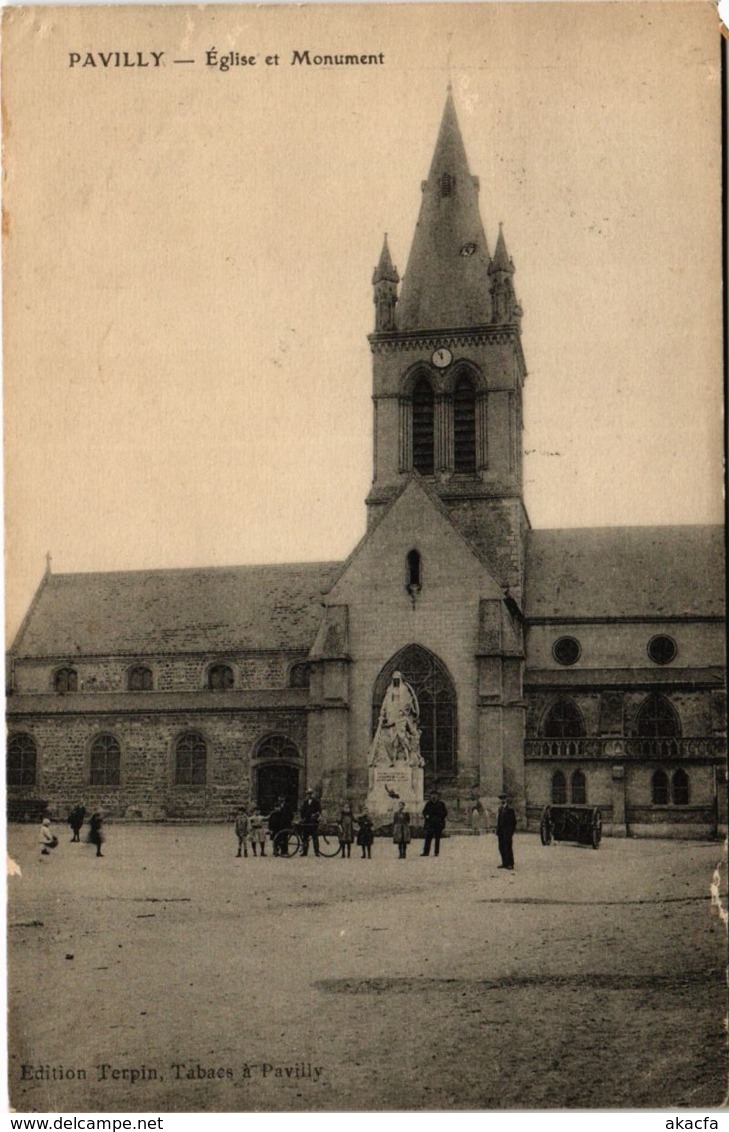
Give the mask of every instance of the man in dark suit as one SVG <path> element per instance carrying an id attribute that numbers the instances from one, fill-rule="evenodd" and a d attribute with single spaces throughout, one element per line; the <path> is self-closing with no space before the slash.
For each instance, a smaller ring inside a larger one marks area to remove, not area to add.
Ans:
<path id="1" fill-rule="evenodd" d="M 306 794 L 306 798 L 301 808 L 300 815 L 300 829 L 302 837 L 302 856 L 308 855 L 309 839 L 313 841 L 315 855 L 319 857 L 319 849 L 318 828 L 321 812 L 321 804 L 310 788 Z"/>
<path id="2" fill-rule="evenodd" d="M 509 794 L 499 794 L 500 806 L 498 811 L 496 828 L 499 850 L 502 862 L 498 867 L 513 871 L 514 867 L 513 844 L 513 837 L 516 826 L 516 814 L 510 803 Z"/>
<path id="3" fill-rule="evenodd" d="M 429 856 L 431 844 L 434 841 L 434 856 L 438 857 L 440 841 L 445 825 L 448 812 L 445 804 L 440 798 L 438 792 L 432 791 L 428 801 L 425 805 L 423 811 L 425 837 L 423 850 L 421 856 Z"/>

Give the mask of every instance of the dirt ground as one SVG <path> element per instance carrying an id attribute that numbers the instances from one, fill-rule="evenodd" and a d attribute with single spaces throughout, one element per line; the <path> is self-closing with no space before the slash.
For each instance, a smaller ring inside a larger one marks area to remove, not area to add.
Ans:
<path id="1" fill-rule="evenodd" d="M 406 862 L 396 859 L 393 844 L 377 839 L 371 861 L 315 859 L 237 859 L 231 827 L 158 827 L 111 825 L 102 860 L 85 844 L 70 844 L 66 826 L 52 859 L 39 862 L 36 827 L 11 826 L 7 847 L 21 874 L 9 876 L 10 1097 L 16 1110 L 74 1112 L 428 1109 L 705 1108 L 724 1102 L 726 1076 L 726 933 L 711 891 L 724 850 L 717 844 L 606 839 L 598 851 L 566 843 L 543 848 L 535 835 L 515 837 L 516 871 L 498 870 L 495 837 L 455 837 L 444 842 L 440 858 L 421 859 L 416 841 Z"/>

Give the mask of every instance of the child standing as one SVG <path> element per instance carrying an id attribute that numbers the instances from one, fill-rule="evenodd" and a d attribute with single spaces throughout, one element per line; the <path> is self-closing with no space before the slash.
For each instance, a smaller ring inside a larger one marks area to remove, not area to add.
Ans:
<path id="1" fill-rule="evenodd" d="M 342 858 L 347 857 L 351 857 L 351 847 L 354 840 L 354 818 L 351 805 L 348 801 L 343 804 L 340 816 L 339 825 L 339 834 L 340 850 Z"/>
<path id="2" fill-rule="evenodd" d="M 246 807 L 241 807 L 238 811 L 235 820 L 235 831 L 238 842 L 238 846 L 237 857 L 248 856 L 247 842 L 249 831 L 249 819 Z"/>
<path id="3" fill-rule="evenodd" d="M 371 859 L 371 849 L 373 841 L 373 823 L 365 806 L 360 816 L 356 819 L 358 827 L 357 842 L 362 851 L 362 859 L 368 858 Z"/>
<path id="4" fill-rule="evenodd" d="M 58 846 L 58 840 L 52 830 L 50 819 L 47 816 L 42 822 L 39 833 L 40 852 L 41 858 L 50 855 L 50 851 Z"/>
<path id="5" fill-rule="evenodd" d="M 266 832 L 264 819 L 257 807 L 254 807 L 250 816 L 249 823 L 249 836 L 254 857 L 257 856 L 257 846 L 260 847 L 260 857 L 265 856 L 265 848 Z"/>
<path id="6" fill-rule="evenodd" d="M 407 846 L 411 840 L 410 815 L 405 810 L 405 803 L 401 801 L 393 815 L 393 842 L 398 846 L 398 855 L 399 859 L 406 859 Z"/>

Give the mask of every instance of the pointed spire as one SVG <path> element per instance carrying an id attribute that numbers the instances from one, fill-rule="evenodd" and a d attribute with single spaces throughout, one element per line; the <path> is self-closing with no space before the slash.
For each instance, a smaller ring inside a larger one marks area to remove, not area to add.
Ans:
<path id="1" fill-rule="evenodd" d="M 400 279 L 399 275 L 391 260 L 387 237 L 387 233 L 384 233 L 384 240 L 379 262 L 374 272 L 372 281 L 373 285 L 385 280 L 399 284 Z"/>
<path id="2" fill-rule="evenodd" d="M 503 225 L 499 223 L 499 233 L 495 253 L 488 272 L 491 279 L 490 286 L 492 302 L 492 323 L 511 323 L 518 322 L 522 316 L 522 311 L 516 299 L 512 278 L 515 272 L 513 261 L 508 254 L 503 233 Z"/>
<path id="3" fill-rule="evenodd" d="M 392 262 L 387 239 L 387 233 L 385 233 L 384 240 L 379 262 L 374 272 L 372 281 L 374 288 L 374 301 L 376 309 L 375 332 L 381 332 L 396 330 L 395 309 L 398 300 L 397 289 L 400 277 Z"/>
<path id="4" fill-rule="evenodd" d="M 457 117 L 450 83 L 428 179 L 422 184 L 423 196 L 420 213 L 403 283 L 399 307 L 400 330 L 414 330 L 483 325 L 491 322 L 491 306 L 487 278 L 490 256 L 478 206 L 478 179 L 471 175 Z"/>
<path id="5" fill-rule="evenodd" d="M 503 223 L 499 222 L 499 234 L 493 259 L 489 268 L 489 275 L 499 272 L 514 274 L 515 270 L 513 263 L 508 255 L 505 240 L 503 234 Z"/>

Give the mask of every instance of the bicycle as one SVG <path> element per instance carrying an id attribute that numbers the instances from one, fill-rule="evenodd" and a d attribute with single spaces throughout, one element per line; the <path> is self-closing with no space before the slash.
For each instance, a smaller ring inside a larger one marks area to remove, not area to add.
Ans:
<path id="1" fill-rule="evenodd" d="M 273 839 L 274 854 L 287 858 L 299 855 L 304 855 L 304 837 L 302 830 L 301 823 L 296 823 L 291 827 L 278 831 Z M 322 822 L 319 826 L 317 835 L 319 848 L 318 855 L 325 858 L 333 858 L 340 855 L 339 831 L 336 823 Z M 310 834 L 308 840 L 313 843 L 313 838 Z"/>

